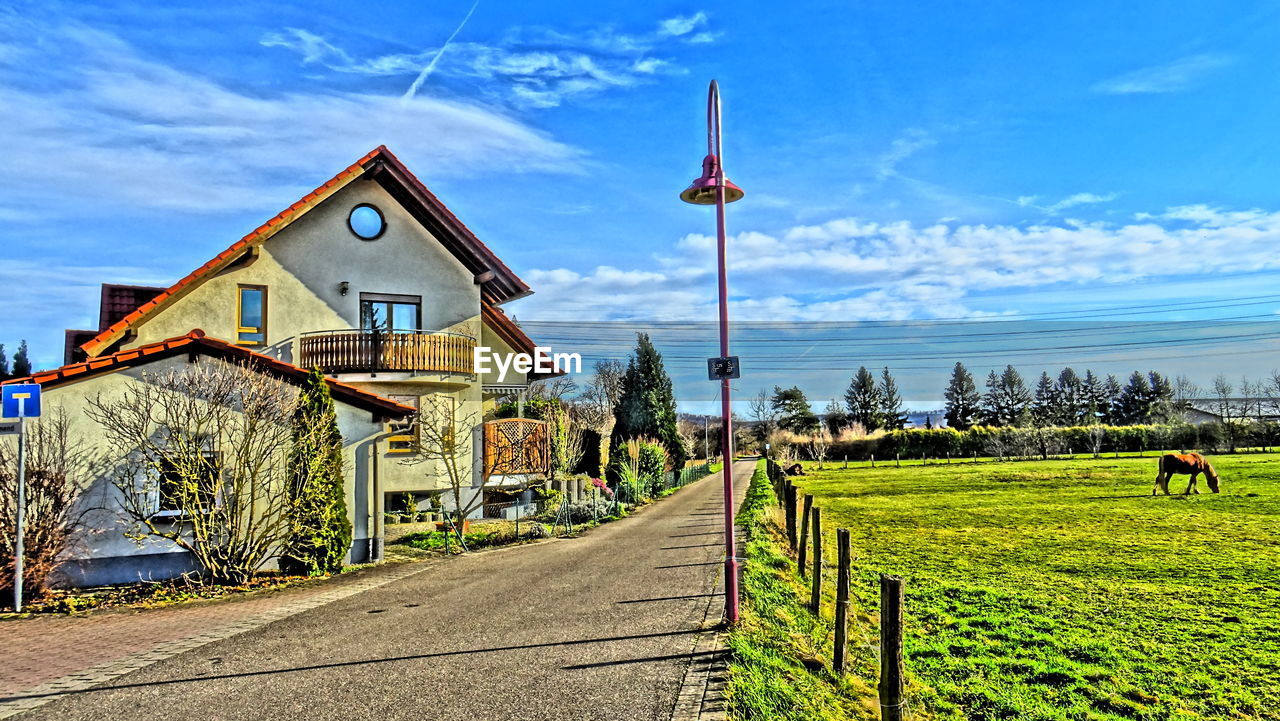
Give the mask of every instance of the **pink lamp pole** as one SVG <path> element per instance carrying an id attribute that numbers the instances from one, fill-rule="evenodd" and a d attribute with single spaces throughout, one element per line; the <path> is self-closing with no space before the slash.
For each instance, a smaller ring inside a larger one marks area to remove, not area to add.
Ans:
<path id="1" fill-rule="evenodd" d="M 708 150 L 703 162 L 703 173 L 679 196 L 687 203 L 716 206 L 720 357 L 726 359 L 729 354 L 725 212 L 725 204 L 742 199 L 744 192 L 725 177 L 721 161 L 721 115 L 718 82 L 711 80 L 708 97 Z M 727 376 L 721 378 L 722 452 L 724 456 L 723 473 L 726 599 L 725 612 L 726 622 L 736 624 L 739 617 L 738 567 L 734 529 L 734 500 L 732 470 L 732 433 L 730 380 Z"/>

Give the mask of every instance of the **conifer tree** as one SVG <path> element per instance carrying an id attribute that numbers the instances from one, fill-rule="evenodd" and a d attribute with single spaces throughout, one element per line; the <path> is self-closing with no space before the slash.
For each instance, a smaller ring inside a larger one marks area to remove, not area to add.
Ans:
<path id="1" fill-rule="evenodd" d="M 801 435 L 809 435 L 817 431 L 821 423 L 817 415 L 813 412 L 803 391 L 796 386 L 786 389 L 775 386 L 775 391 L 771 401 L 773 407 L 779 414 L 779 426 L 783 429 Z"/>
<path id="2" fill-rule="evenodd" d="M 10 377 L 9 361 L 5 352 L 5 347 L 3 343 L 0 343 L 0 380 Z"/>
<path id="3" fill-rule="evenodd" d="M 974 425 L 980 412 L 981 397 L 972 376 L 962 363 L 956 362 L 950 382 L 944 394 L 946 400 L 945 417 L 948 426 L 957 430 L 966 430 Z"/>
<path id="4" fill-rule="evenodd" d="M 1108 374 L 1103 386 L 1103 395 L 1104 403 L 1102 409 L 1105 422 L 1109 425 L 1118 425 L 1122 423 L 1121 397 L 1122 393 L 1122 386 L 1114 375 Z"/>
<path id="5" fill-rule="evenodd" d="M 1102 380 L 1090 370 L 1086 370 L 1086 374 L 1081 382 L 1080 398 L 1081 406 L 1081 419 L 1086 425 L 1099 422 L 1099 414 L 1104 412 L 1107 407 L 1106 391 Z"/>
<path id="6" fill-rule="evenodd" d="M 20 343 L 19 347 L 13 358 L 12 377 L 21 378 L 32 374 L 32 366 L 29 360 L 28 353 L 27 343 L 24 338 Z"/>
<path id="7" fill-rule="evenodd" d="M 289 459 L 290 475 L 289 532 L 279 561 L 280 571 L 292 575 L 324 575 L 339 571 L 352 544 L 352 525 L 348 519 L 343 474 L 343 442 L 337 423 L 336 409 L 323 374 L 315 368 L 301 391 L 293 424 L 293 444 Z"/>
<path id="8" fill-rule="evenodd" d="M 859 368 L 853 377 L 845 394 L 846 407 L 852 420 L 861 425 L 865 431 L 869 433 L 879 428 L 880 414 L 880 390 L 877 386 L 874 376 L 864 366 Z"/>
<path id="9" fill-rule="evenodd" d="M 1008 365 L 1003 373 L 997 375 L 994 370 L 990 372 L 987 381 L 988 392 L 983 396 L 983 407 L 986 420 L 989 424 L 1015 426 L 1020 425 L 1025 421 L 1033 396 L 1027 388 L 1020 375 L 1012 365 Z"/>
<path id="10" fill-rule="evenodd" d="M 901 396 L 888 367 L 883 367 L 879 392 L 880 396 L 880 406 L 879 411 L 881 427 L 890 430 L 901 430 L 905 425 L 907 417 L 903 410 Z"/>
<path id="11" fill-rule="evenodd" d="M 646 333 L 637 333 L 637 347 L 629 360 L 622 382 L 618 403 L 614 410 L 615 424 L 611 438 L 611 448 L 621 448 L 627 440 L 639 438 L 655 438 L 665 447 L 674 469 L 683 468 L 688 455 L 678 431 L 676 407 L 672 382 L 664 368 L 662 357 Z"/>
<path id="12" fill-rule="evenodd" d="M 1150 389 L 1150 394 L 1147 400 L 1147 418 L 1156 422 L 1167 422 L 1178 415 L 1175 409 L 1174 397 L 1175 393 L 1173 383 L 1157 371 L 1152 370 L 1148 374 Z"/>
<path id="13" fill-rule="evenodd" d="M 1084 405 L 1083 383 L 1072 367 L 1066 367 L 1060 373 L 1056 381 L 1055 390 L 1057 398 L 1057 409 L 1055 415 L 1055 423 L 1066 426 L 1072 426 L 1081 423 L 1085 414 Z"/>
<path id="14" fill-rule="evenodd" d="M 1034 398 L 1031 407 L 1031 415 L 1033 423 L 1039 427 L 1044 427 L 1054 425 L 1059 409 L 1059 400 L 1056 387 L 1047 372 L 1042 372 L 1036 386 Z"/>
<path id="15" fill-rule="evenodd" d="M 1120 399 L 1120 419 L 1123 424 L 1137 424 L 1147 422 L 1151 409 L 1150 405 L 1152 396 L 1152 392 L 1149 380 L 1145 374 L 1135 370 L 1131 375 L 1128 383 L 1121 392 Z"/>

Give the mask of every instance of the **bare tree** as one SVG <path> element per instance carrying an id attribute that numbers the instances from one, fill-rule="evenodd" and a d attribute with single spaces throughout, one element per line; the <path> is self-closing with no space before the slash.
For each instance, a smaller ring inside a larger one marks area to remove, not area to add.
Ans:
<path id="1" fill-rule="evenodd" d="M 529 419 L 506 419 L 494 427 L 502 429 L 493 451 L 484 461 L 483 473 L 473 473 L 475 460 L 470 430 L 478 424 L 477 414 L 460 412 L 454 398 L 447 396 L 428 396 L 422 398 L 415 423 L 418 440 L 418 452 L 402 461 L 407 465 L 422 465 L 428 480 L 433 482 L 443 476 L 453 503 L 450 514 L 460 542 L 463 521 L 484 504 L 484 489 L 492 476 L 502 476 L 502 492 L 519 492 L 543 483 L 542 471 L 550 467 L 548 423 Z"/>
<path id="2" fill-rule="evenodd" d="M 1215 396 L 1216 408 L 1221 419 L 1223 428 L 1227 438 L 1229 452 L 1235 452 L 1238 433 L 1237 407 L 1232 397 L 1233 387 L 1224 374 L 1218 374 L 1213 381 L 1213 391 Z"/>
<path id="3" fill-rule="evenodd" d="M 1089 427 L 1088 434 L 1088 440 L 1089 446 L 1094 458 L 1099 458 L 1106 436 L 1105 427 L 1099 424 L 1094 424 Z"/>
<path id="4" fill-rule="evenodd" d="M 603 432 L 611 421 L 622 390 L 622 380 L 625 373 L 625 365 L 617 360 L 600 360 L 595 363 L 593 377 L 582 394 L 577 399 L 577 405 L 582 415 L 582 419 L 587 428 Z"/>
<path id="5" fill-rule="evenodd" d="M 749 401 L 749 410 L 752 418 L 755 423 L 754 433 L 760 442 L 772 444 L 774 435 L 778 429 L 778 423 L 781 416 L 780 410 L 773 405 L 772 398 L 767 389 L 761 389 L 757 395 Z"/>
<path id="6" fill-rule="evenodd" d="M 699 424 L 687 418 L 680 417 L 677 421 L 677 431 L 685 447 L 690 449 L 695 458 L 709 458 L 708 451 L 703 440 L 709 436 L 709 429 L 704 428 L 703 424 Z"/>
<path id="7" fill-rule="evenodd" d="M 832 435 L 830 430 L 824 422 L 809 438 L 808 444 L 811 457 L 817 462 L 819 470 L 823 468 L 829 451 L 832 440 Z"/>
<path id="8" fill-rule="evenodd" d="M 206 578 L 217 583 L 243 583 L 278 553 L 289 532 L 290 473 L 287 461 L 293 440 L 292 424 L 298 396 L 298 389 L 249 366 L 204 359 L 177 370 L 149 373 L 117 395 L 90 398 L 87 415 L 101 425 L 108 453 L 115 465 L 108 473 L 129 523 L 126 535 L 141 544 L 148 539 L 163 539 L 191 553 Z"/>
<path id="9" fill-rule="evenodd" d="M 92 476 L 93 465 L 90 454 L 82 442 L 71 435 L 71 421 L 61 406 L 47 409 L 46 416 L 28 423 L 26 443 L 26 503 L 24 538 L 24 598 L 37 599 L 47 591 L 50 578 L 79 540 L 85 515 L 94 509 L 81 502 L 85 481 Z M 16 439 L 6 438 L 0 445 L 0 564 L 0 598 L 11 598 L 15 559 L 17 474 Z"/>
<path id="10" fill-rule="evenodd" d="M 1181 420 L 1185 420 L 1186 413 L 1193 408 L 1192 401 L 1200 396 L 1201 390 L 1199 386 L 1193 382 L 1186 376 L 1181 374 L 1175 377 L 1173 388 L 1174 394 L 1172 411 Z"/>
<path id="11" fill-rule="evenodd" d="M 584 453 L 583 440 L 583 428 L 573 417 L 566 406 L 560 403 L 553 403 L 549 411 L 548 423 L 551 448 L 550 478 L 571 475 L 577 467 Z"/>
<path id="12" fill-rule="evenodd" d="M 560 375 L 530 383 L 527 392 L 527 398 L 554 401 L 563 401 L 578 391 L 578 383 L 566 375 Z"/>

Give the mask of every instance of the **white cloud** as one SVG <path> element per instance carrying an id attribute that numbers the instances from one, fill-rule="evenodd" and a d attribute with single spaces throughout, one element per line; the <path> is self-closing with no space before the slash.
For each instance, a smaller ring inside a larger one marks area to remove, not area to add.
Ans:
<path id="1" fill-rule="evenodd" d="M 0 149 L 6 160 L 0 174 L 7 189 L 0 212 L 14 213 L 71 203 L 199 211 L 246 210 L 273 207 L 301 193 L 379 144 L 386 143 L 429 178 L 474 176 L 480 170 L 499 166 L 514 172 L 576 172 L 584 154 L 489 106 L 422 96 L 403 102 L 394 95 L 294 90 L 270 93 L 249 93 L 145 57 L 116 36 L 79 26 L 41 27 L 23 51 L 22 62 L 0 68 Z M 293 35 L 316 58 L 333 52 L 310 37 Z M 30 67 L 41 67 L 39 82 L 32 82 Z"/>
<path id="2" fill-rule="evenodd" d="M 1116 192 L 1102 195 L 1086 192 L 1071 195 L 1058 202 L 1044 208 L 1047 213 L 1055 214 L 1066 209 L 1086 204 L 1094 204 L 1112 202 L 1117 196 Z"/>
<path id="3" fill-rule="evenodd" d="M 692 45 L 713 42 L 717 37 L 709 32 L 693 32 L 707 23 L 705 12 L 662 20 L 657 31 L 638 35 L 619 33 L 612 28 L 600 28 L 572 35 L 544 29 L 513 30 L 501 43 L 467 42 L 447 42 L 448 54 L 437 47 L 415 52 L 358 57 L 317 34 L 296 27 L 266 34 L 260 41 L 263 46 L 285 48 L 298 54 L 304 64 L 319 64 L 335 72 L 371 76 L 439 77 L 465 82 L 467 87 L 519 107 L 550 108 L 575 98 L 653 81 L 656 75 L 685 72 L 673 60 L 652 54 L 661 46 L 681 40 Z"/>
<path id="4" fill-rule="evenodd" d="M 879 156 L 876 163 L 876 169 L 877 177 L 881 180 L 899 175 L 896 167 L 906 159 L 920 151 L 936 145 L 936 140 L 928 132 L 915 128 L 907 130 L 902 136 L 892 141 L 890 148 Z"/>
<path id="5" fill-rule="evenodd" d="M 352 62 L 350 56 L 320 36 L 300 28 L 287 28 L 283 31 L 267 33 L 259 43 L 266 47 L 283 47 L 294 51 L 301 55 L 304 63 L 345 64 Z"/>
<path id="6" fill-rule="evenodd" d="M 1092 89 L 1096 92 L 1107 94 L 1145 94 L 1178 92 L 1188 89 L 1214 71 L 1231 64 L 1234 59 L 1220 54 L 1204 53 L 1182 58 L 1169 63 L 1146 67 L 1096 83 Z"/>
<path id="7" fill-rule="evenodd" d="M 1280 257 L 1271 251 L 1280 241 L 1280 212 L 1226 211 L 1205 206 L 1181 206 L 1127 224 L 1071 222 L 1030 226 L 880 223 L 857 218 L 837 218 L 821 224 L 796 226 L 777 233 L 743 232 L 729 240 L 729 277 L 735 317 L 740 320 L 892 320 L 984 316 L 1018 311 L 1019 307 L 974 309 L 983 293 L 1051 287 L 1116 284 L 1169 276 L 1170 259 L 1185 259 L 1199 277 L 1280 268 Z M 715 242 L 709 235 L 693 234 L 683 237 L 651 268 L 639 272 L 603 266 L 591 272 L 536 271 L 529 276 L 538 293 L 527 301 L 537 319 L 598 317 L 602 319 L 701 319 L 713 317 L 715 302 Z"/>
<path id="8" fill-rule="evenodd" d="M 707 23 L 707 14 L 701 11 L 693 15 L 687 16 L 677 16 L 660 21 L 658 33 L 661 36 L 684 36 Z"/>

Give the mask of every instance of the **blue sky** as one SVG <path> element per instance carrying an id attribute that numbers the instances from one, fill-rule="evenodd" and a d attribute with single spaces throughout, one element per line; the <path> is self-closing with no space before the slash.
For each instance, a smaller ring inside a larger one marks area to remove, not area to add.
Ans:
<path id="1" fill-rule="evenodd" d="M 1204 303 L 1271 294 L 1280 257 L 1280 134 L 1273 129 L 1280 105 L 1280 24 L 1270 3 L 1069 3 L 741 3 L 699 12 L 677 3 L 581 4 L 470 1 L 368 6 L 349 3 L 95 4 L 17 3 L 0 9 L 0 175 L 0 280 L 10 291 L 0 335 L 10 348 L 27 337 L 39 366 L 60 361 L 61 328 L 93 326 L 100 281 L 169 284 L 377 144 L 386 143 L 538 292 L 509 308 L 520 320 L 709 318 L 714 300 L 712 215 L 675 198 L 700 168 L 706 82 L 716 76 L 725 94 L 726 169 L 749 194 L 730 211 L 735 318 L 798 321 L 892 321 L 1060 313 L 1049 318 L 1089 320 L 1100 308 L 1185 303 L 1138 319 L 1185 320 L 1237 317 L 1242 308 Z M 1160 368 L 1203 376 L 1267 372 L 1273 340 L 1250 341 L 1230 366 L 1160 355 Z M 763 374 L 743 379 L 744 391 L 801 378 L 818 399 L 834 394 L 849 374 Z M 670 352 L 689 403 L 714 391 L 695 379 L 699 357 Z M 934 376 L 903 371 L 907 397 L 926 405 L 941 394 Z M 1019 357 L 1027 377 L 1072 359 L 1046 351 Z M 864 345 L 851 341 L 840 347 L 855 368 Z M 868 364 L 913 365 L 867 351 Z M 1274 314 L 1280 302 L 1245 307 L 1250 314 Z"/>

